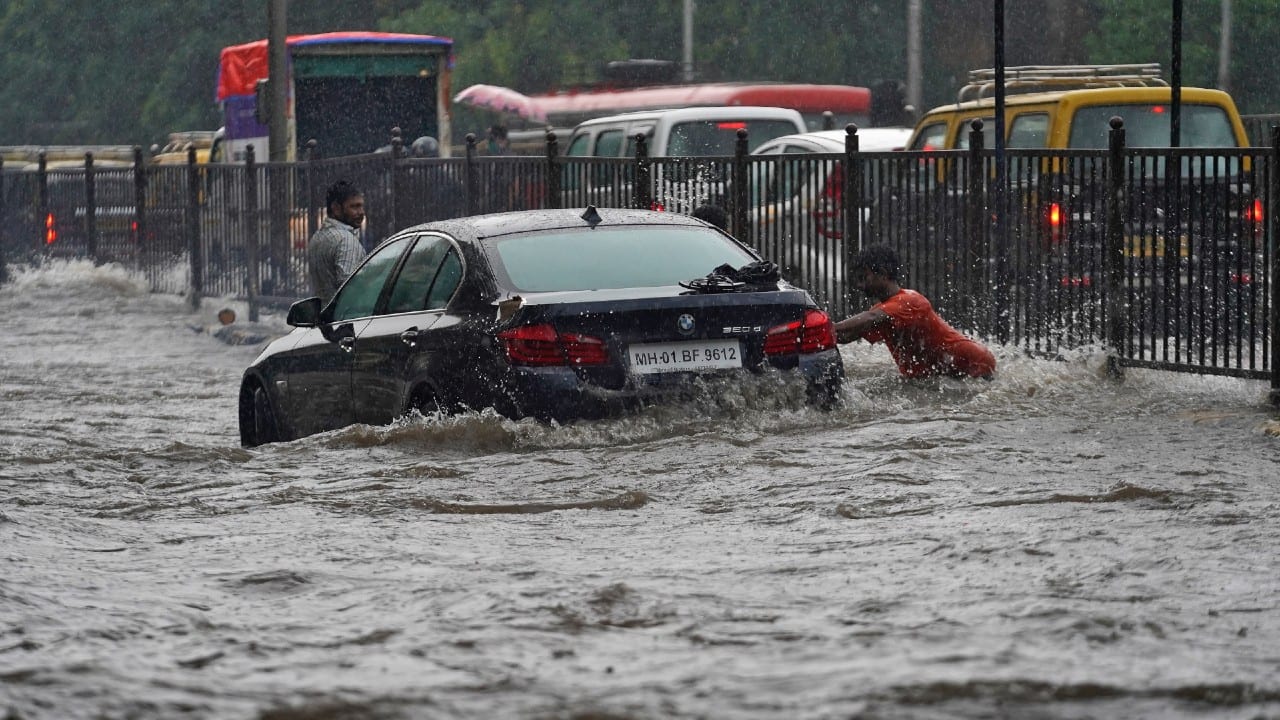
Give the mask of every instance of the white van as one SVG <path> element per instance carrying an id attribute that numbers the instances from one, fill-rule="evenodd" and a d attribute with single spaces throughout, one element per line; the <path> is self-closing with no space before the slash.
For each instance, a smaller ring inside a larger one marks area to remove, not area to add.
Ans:
<path id="1" fill-rule="evenodd" d="M 644 135 L 648 157 L 654 158 L 649 193 L 650 208 L 689 213 L 700 204 L 729 205 L 726 191 L 739 130 L 747 130 L 748 152 L 771 139 L 806 131 L 804 120 L 798 110 L 783 108 L 743 106 L 723 106 L 641 111 L 588 120 L 576 126 L 568 144 L 562 191 L 564 207 L 589 204 L 613 207 L 630 207 L 635 203 L 633 175 L 637 136 Z"/>
<path id="2" fill-rule="evenodd" d="M 730 156 L 734 154 L 738 129 L 748 130 L 748 153 L 766 141 L 782 136 L 806 132 L 805 120 L 797 110 L 784 108 L 744 106 L 720 106 L 641 111 L 594 119 L 583 122 L 574 129 L 565 154 L 570 157 L 635 157 L 635 136 L 644 134 L 649 157 L 691 157 Z"/>

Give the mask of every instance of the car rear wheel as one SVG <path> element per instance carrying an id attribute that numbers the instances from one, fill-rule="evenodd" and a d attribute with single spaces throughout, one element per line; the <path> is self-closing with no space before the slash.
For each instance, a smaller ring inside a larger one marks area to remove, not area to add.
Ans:
<path id="1" fill-rule="evenodd" d="M 450 413 L 450 408 L 440 400 L 437 394 L 429 388 L 419 388 L 414 395 L 409 409 L 415 410 L 424 417 L 433 417 Z"/>
<path id="2" fill-rule="evenodd" d="M 836 376 L 826 376 L 817 380 L 808 382 L 806 389 L 806 398 L 808 403 L 823 410 L 831 410 L 838 406 L 840 401 L 841 378 Z"/>

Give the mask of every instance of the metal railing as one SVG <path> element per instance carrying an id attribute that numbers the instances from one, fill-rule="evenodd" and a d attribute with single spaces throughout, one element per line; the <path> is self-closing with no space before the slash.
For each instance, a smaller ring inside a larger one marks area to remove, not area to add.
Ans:
<path id="1" fill-rule="evenodd" d="M 305 243 L 323 218 L 323 192 L 332 181 L 345 178 L 364 191 L 369 212 L 364 239 L 369 248 L 400 228 L 435 220 L 497 211 L 585 206 L 649 208 L 688 213 L 701 204 L 718 204 L 730 217 L 730 232 L 781 267 L 786 278 L 807 289 L 833 314 L 841 317 L 864 306 L 849 294 L 850 259 L 872 242 L 893 246 L 904 260 L 903 284 L 925 293 L 948 321 L 965 330 L 1048 357 L 1080 346 L 1106 347 L 1112 368 L 1138 367 L 1266 379 L 1280 398 L 1276 225 L 1280 136 L 1274 128 L 1269 147 L 1156 149 L 1127 147 L 1117 118 L 1107 148 L 1084 150 L 1008 149 L 1002 159 L 984 146 L 980 121 L 971 128 L 967 150 L 860 153 L 856 128 L 849 126 L 844 153 L 748 156 L 744 130 L 731 157 L 649 157 L 642 136 L 632 158 L 564 157 L 551 133 L 543 156 L 480 156 L 470 136 L 464 158 L 408 158 L 396 136 L 390 153 L 283 163 L 216 164 L 158 165 L 145 163 L 139 150 L 131 167 L 98 166 L 89 155 L 81 167 L 0 168 L 0 246 L 10 261 L 62 255 L 125 263 L 144 271 L 157 291 L 243 298 L 252 306 L 286 303 L 307 294 Z M 996 193 L 1001 175 L 1009 186 Z"/>

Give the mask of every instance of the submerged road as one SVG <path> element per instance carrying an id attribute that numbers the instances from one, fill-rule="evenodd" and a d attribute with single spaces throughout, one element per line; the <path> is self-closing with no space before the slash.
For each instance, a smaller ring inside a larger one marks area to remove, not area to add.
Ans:
<path id="1" fill-rule="evenodd" d="M 215 300 L 197 315 L 118 267 L 71 263 L 21 270 L 0 294 L 0 718 L 709 718 L 1264 717 L 1280 715 L 1280 443 L 1264 430 L 1274 418 L 1263 383 L 1133 370 L 1122 384 L 1105 379 L 1097 352 L 1049 363 L 997 348 L 1001 371 L 995 382 L 901 382 L 883 347 L 847 346 L 845 403 L 832 413 L 805 408 L 784 388 L 752 383 L 691 403 L 612 421 L 550 426 L 480 413 L 343 430 L 250 451 L 239 447 L 234 403 L 240 374 L 259 348 L 228 345 L 188 326 L 214 323 Z"/>

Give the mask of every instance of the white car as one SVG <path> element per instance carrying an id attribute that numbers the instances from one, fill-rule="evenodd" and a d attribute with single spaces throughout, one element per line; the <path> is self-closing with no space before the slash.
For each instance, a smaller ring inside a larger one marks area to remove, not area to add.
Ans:
<path id="1" fill-rule="evenodd" d="M 818 297 L 828 299 L 842 291 L 842 258 L 849 250 L 844 245 L 845 224 L 842 210 L 844 185 L 842 165 L 847 133 L 842 129 L 785 135 L 762 143 L 751 154 L 755 159 L 748 168 L 751 185 L 749 210 L 750 242 L 764 255 L 778 264 Z M 903 150 L 913 130 L 907 127 L 881 127 L 858 130 L 859 152 L 875 154 Z M 865 165 L 863 222 L 867 221 L 880 176 L 890 159 L 871 155 Z"/>
<path id="2" fill-rule="evenodd" d="M 578 125 L 569 140 L 562 183 L 563 206 L 624 206 L 631 201 L 637 135 L 645 137 L 648 157 L 652 158 L 651 195 L 652 208 L 687 213 L 703 203 L 724 205 L 725 187 L 740 130 L 746 130 L 749 151 L 776 137 L 804 132 L 805 124 L 800 112 L 789 108 L 740 106 L 717 106 L 641 111 L 588 120 Z"/>

